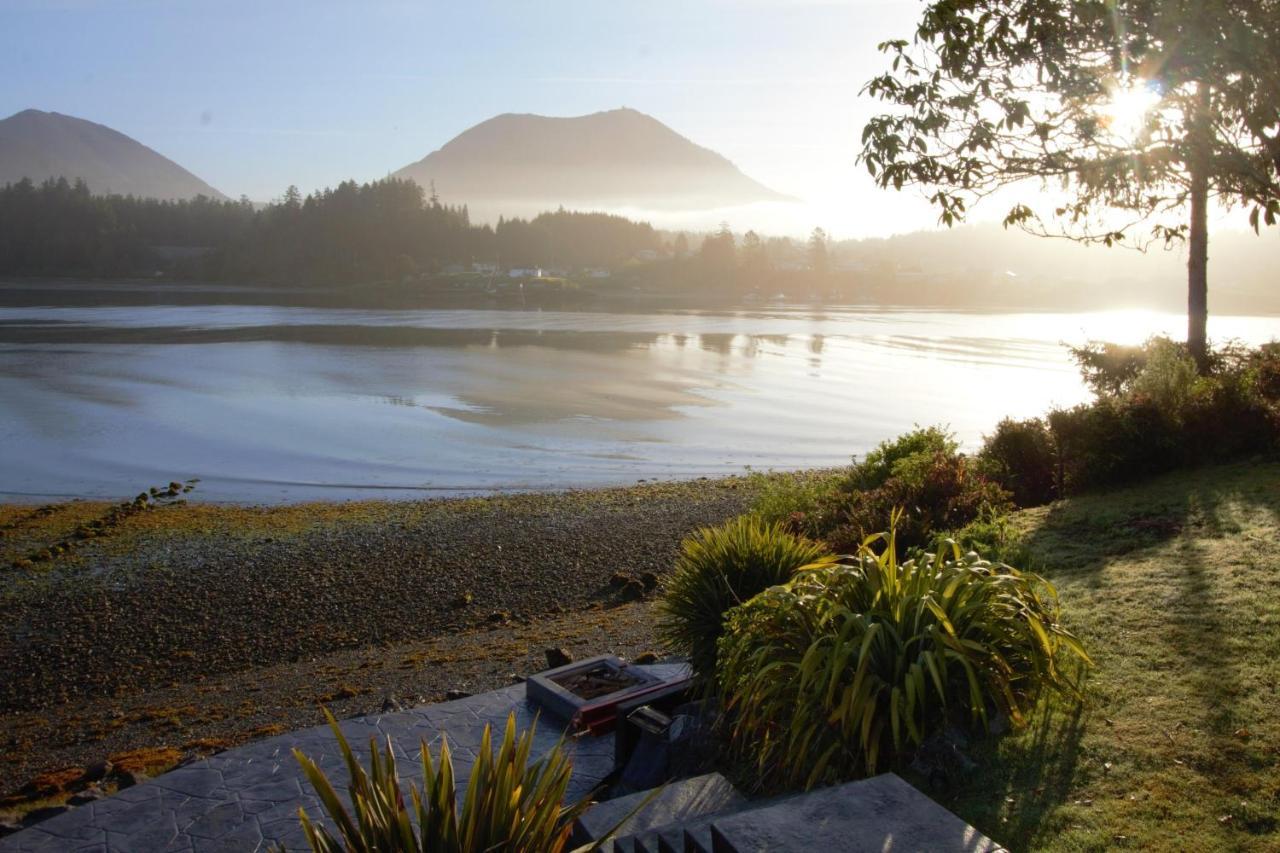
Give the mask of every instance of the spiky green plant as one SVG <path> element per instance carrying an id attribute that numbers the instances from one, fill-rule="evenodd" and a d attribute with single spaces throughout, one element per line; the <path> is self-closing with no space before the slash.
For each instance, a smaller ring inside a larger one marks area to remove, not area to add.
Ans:
<path id="1" fill-rule="evenodd" d="M 424 789 L 409 785 L 411 807 L 407 808 L 390 740 L 381 751 L 372 739 L 369 771 L 360 765 L 332 715 L 325 711 L 349 771 L 349 794 L 353 809 L 349 811 L 321 769 L 297 749 L 293 752 L 335 825 L 338 835 L 313 822 L 303 809 L 299 812 L 304 831 L 314 853 L 406 853 L 478 853 L 485 850 L 506 853 L 558 853 L 566 848 L 574 820 L 589 806 L 587 799 L 565 807 L 564 801 L 571 774 L 571 763 L 560 744 L 537 762 L 529 763 L 534 736 L 532 727 L 517 737 L 514 714 L 508 717 L 501 745 L 494 755 L 490 727 L 485 727 L 463 800 L 459 805 L 448 741 L 443 738 L 436 762 L 424 742 L 420 745 Z"/>
<path id="2" fill-rule="evenodd" d="M 666 582 L 666 592 L 659 604 L 658 629 L 664 641 L 674 652 L 687 656 L 696 677 L 705 684 L 709 683 L 715 669 L 717 642 L 721 634 L 725 613 L 770 587 L 786 582 L 801 568 L 832 559 L 821 545 L 791 534 L 780 524 L 766 522 L 751 516 L 740 516 L 719 527 L 700 529 L 684 539 L 673 573 Z"/>
<path id="3" fill-rule="evenodd" d="M 1064 657 L 1089 661 L 1079 641 L 1059 624 L 1055 590 L 1041 577 L 960 553 L 953 544 L 915 561 L 898 562 L 892 533 L 870 537 L 855 554 L 840 562 L 800 572 L 789 584 L 770 589 L 730 614 L 720 649 L 719 681 L 726 709 L 729 749 L 776 789 L 796 789 L 873 774 L 952 720 L 985 721 L 991 711 L 1006 713 L 1014 725 L 1022 725 L 1043 687 L 1074 690 L 1063 670 Z"/>

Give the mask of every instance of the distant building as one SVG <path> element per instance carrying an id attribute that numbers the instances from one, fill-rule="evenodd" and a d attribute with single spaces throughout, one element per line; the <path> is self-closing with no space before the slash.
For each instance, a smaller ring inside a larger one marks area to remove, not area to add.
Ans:
<path id="1" fill-rule="evenodd" d="M 507 273 L 510 278 L 542 278 L 545 272 L 540 268 L 511 268 Z"/>
<path id="2" fill-rule="evenodd" d="M 584 268 L 583 273 L 587 278 L 594 279 L 607 279 L 611 277 L 611 273 L 609 269 L 594 267 L 587 267 L 589 268 Z"/>
<path id="3" fill-rule="evenodd" d="M 471 264 L 471 270 L 476 273 L 490 275 L 496 274 L 499 270 L 498 264 L 485 262 L 477 262 Z"/>

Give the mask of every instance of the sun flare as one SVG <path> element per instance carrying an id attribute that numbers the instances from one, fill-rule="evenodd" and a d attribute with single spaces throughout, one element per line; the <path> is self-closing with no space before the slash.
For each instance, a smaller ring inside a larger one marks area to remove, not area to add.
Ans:
<path id="1" fill-rule="evenodd" d="M 1128 143 L 1137 142 L 1147 126 L 1149 117 L 1152 111 L 1160 102 L 1162 96 L 1152 83 L 1136 80 L 1112 90 L 1109 102 L 1104 107 L 1103 114 L 1105 125 L 1112 135 Z"/>

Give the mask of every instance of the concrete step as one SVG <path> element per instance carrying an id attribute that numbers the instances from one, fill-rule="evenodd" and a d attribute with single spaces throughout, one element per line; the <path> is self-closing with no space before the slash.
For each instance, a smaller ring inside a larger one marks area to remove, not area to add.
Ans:
<path id="1" fill-rule="evenodd" d="M 674 834 L 668 844 L 683 845 L 683 828 L 715 815 L 723 815 L 748 804 L 747 799 L 726 779 L 716 772 L 669 783 L 649 802 L 628 817 L 652 792 L 641 792 L 595 804 L 575 822 L 573 843 L 579 845 L 600 839 L 625 817 L 614 833 L 614 849 L 640 853 L 658 853 L 658 832 L 665 829 Z"/>
<path id="2" fill-rule="evenodd" d="M 877 777 L 810 792 L 718 817 L 710 823 L 710 853 L 781 853 L 785 851 L 838 850 L 856 853 L 891 849 L 896 853 L 963 851 L 967 853 L 998 853 L 1002 848 L 894 774 L 884 774 Z"/>

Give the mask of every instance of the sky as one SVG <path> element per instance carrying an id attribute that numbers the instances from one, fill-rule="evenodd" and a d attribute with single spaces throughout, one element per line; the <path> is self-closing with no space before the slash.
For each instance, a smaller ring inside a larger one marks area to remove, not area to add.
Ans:
<path id="1" fill-rule="evenodd" d="M 876 43 L 911 33 L 918 2 L 759 0 L 464 2 L 175 2 L 171 0 L 0 0 L 0 117 L 28 108 L 61 112 L 111 126 L 173 159 L 228 195 L 264 201 L 279 197 L 290 183 L 308 192 L 347 179 L 374 180 L 424 156 L 467 128 L 504 111 L 569 116 L 626 106 L 649 113 L 689 138 L 728 157 L 745 172 L 774 189 L 805 199 L 783 231 L 824 226 L 837 237 L 880 235 L 930 226 L 936 217 L 916 195 L 882 194 L 854 164 L 862 123 L 875 107 L 857 92 L 884 65 Z"/>

